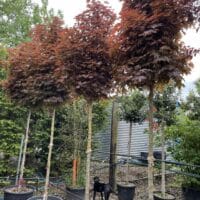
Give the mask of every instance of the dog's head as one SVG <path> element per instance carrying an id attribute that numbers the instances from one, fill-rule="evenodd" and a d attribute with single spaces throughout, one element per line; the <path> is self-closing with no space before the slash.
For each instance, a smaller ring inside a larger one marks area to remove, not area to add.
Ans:
<path id="1" fill-rule="evenodd" d="M 100 178 L 97 176 L 96 176 L 93 178 L 94 182 L 95 183 L 96 183 L 100 182 Z"/>

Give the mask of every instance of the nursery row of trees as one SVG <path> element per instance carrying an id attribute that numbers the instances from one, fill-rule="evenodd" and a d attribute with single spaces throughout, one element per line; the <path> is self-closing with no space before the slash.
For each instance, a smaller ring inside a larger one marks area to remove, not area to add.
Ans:
<path id="1" fill-rule="evenodd" d="M 157 87 L 161 87 L 166 84 L 172 79 L 177 86 L 181 86 L 184 75 L 189 73 L 192 67 L 191 59 L 194 53 L 193 49 L 185 46 L 181 41 L 181 32 L 185 29 L 191 27 L 199 18 L 199 8 L 198 1 L 190 0 L 176 0 L 170 2 L 161 0 L 142 1 L 123 0 L 122 9 L 120 15 L 120 21 L 114 25 L 116 17 L 112 10 L 107 6 L 96 0 L 87 1 L 87 9 L 76 17 L 76 22 L 73 28 L 63 28 L 63 21 L 57 17 L 53 19 L 50 23 L 45 23 L 35 26 L 30 35 L 29 41 L 21 43 L 16 47 L 9 50 L 8 69 L 8 78 L 5 83 L 6 92 L 13 101 L 18 104 L 28 108 L 29 114 L 25 141 L 27 141 L 29 124 L 32 112 L 40 108 L 48 108 L 52 114 L 51 135 L 51 141 L 49 147 L 47 174 L 46 191 L 48 187 L 48 177 L 50 170 L 50 161 L 53 141 L 55 118 L 55 108 L 63 105 L 81 97 L 85 99 L 87 103 L 88 122 L 86 180 L 86 192 L 85 199 L 89 199 L 89 185 L 92 136 L 92 113 L 93 103 L 105 98 L 108 98 L 111 93 L 121 93 L 128 89 L 139 88 L 147 89 L 149 92 L 148 100 L 149 104 L 149 111 L 148 115 L 149 123 L 148 186 L 149 196 L 149 200 L 153 200 L 153 168 L 154 164 L 153 151 L 153 114 L 154 110 L 153 101 L 154 93 Z M 24 159 L 22 159 L 22 169 L 23 167 Z M 47 190 L 44 197 L 47 198 Z"/>

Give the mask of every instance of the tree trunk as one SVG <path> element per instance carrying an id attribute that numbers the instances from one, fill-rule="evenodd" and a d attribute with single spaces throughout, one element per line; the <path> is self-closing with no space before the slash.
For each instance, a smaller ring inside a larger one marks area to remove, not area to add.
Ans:
<path id="1" fill-rule="evenodd" d="M 73 104 L 73 109 L 74 115 L 73 122 L 73 126 L 74 142 L 74 146 L 73 161 L 72 176 L 72 186 L 75 187 L 77 183 L 77 147 L 78 149 L 77 145 L 78 147 L 77 142 L 77 138 L 76 123 L 76 106 L 74 101 Z"/>
<path id="2" fill-rule="evenodd" d="M 165 140 L 164 127 L 165 125 L 163 121 L 161 124 L 161 137 L 162 153 L 162 174 L 161 185 L 161 189 L 163 197 L 165 198 L 166 191 L 165 187 L 166 189 L 165 184 L 165 161 L 164 163 L 165 157 Z"/>
<path id="3" fill-rule="evenodd" d="M 92 148 L 91 150 L 92 136 L 92 103 L 90 102 L 88 102 L 88 135 L 87 144 L 87 148 L 86 155 L 87 153 L 86 168 L 86 177 L 85 194 L 85 200 L 89 200 L 90 184 L 90 166 L 91 158 L 91 154 Z"/>
<path id="4" fill-rule="evenodd" d="M 55 109 L 54 109 L 52 114 L 51 129 L 50 141 L 49 146 L 48 158 L 47 162 L 46 173 L 45 185 L 44 192 L 43 200 L 47 200 L 48 199 L 48 195 L 49 181 L 50 174 L 51 160 L 52 151 L 53 147 L 54 133 L 55 116 Z"/>
<path id="5" fill-rule="evenodd" d="M 153 147 L 154 140 L 153 129 L 153 87 L 150 87 L 149 94 L 149 137 L 148 154 L 148 196 L 149 200 L 153 200 L 154 185 L 153 180 L 153 172 L 154 164 Z"/>
<path id="6" fill-rule="evenodd" d="M 25 165 L 26 155 L 28 140 L 29 134 L 29 130 L 31 115 L 31 111 L 30 109 L 28 115 L 27 119 L 27 123 L 25 136 L 24 141 L 24 145 L 22 157 L 21 167 L 20 174 L 19 183 L 19 187 L 21 184 L 21 182 L 23 182 L 24 169 Z"/>
<path id="7" fill-rule="evenodd" d="M 127 185 L 128 184 L 129 170 L 129 164 L 131 149 L 131 145 L 132 131 L 132 122 L 130 122 L 129 132 L 128 147 L 128 153 L 127 166 L 126 181 Z"/>
<path id="8" fill-rule="evenodd" d="M 109 170 L 109 183 L 114 190 L 116 190 L 116 160 L 117 144 L 118 126 L 118 104 L 114 99 L 112 109 L 112 114 L 111 131 L 111 136 L 110 149 L 110 153 Z"/>
<path id="9" fill-rule="evenodd" d="M 24 135 L 22 135 L 20 149 L 18 161 L 17 169 L 16 178 L 15 185 L 17 185 L 19 180 L 19 174 L 21 163 L 22 159 L 21 161 L 22 157 L 22 155 L 24 140 Z"/>

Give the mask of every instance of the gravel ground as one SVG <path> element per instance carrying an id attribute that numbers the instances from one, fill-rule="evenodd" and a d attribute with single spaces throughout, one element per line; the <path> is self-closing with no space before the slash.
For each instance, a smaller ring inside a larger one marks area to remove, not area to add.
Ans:
<path id="1" fill-rule="evenodd" d="M 135 184 L 136 186 L 136 191 L 134 200 L 147 200 L 147 194 L 148 196 L 147 189 L 147 183 L 148 185 L 147 178 L 147 168 L 145 167 L 132 166 L 130 169 L 130 173 L 128 177 L 129 181 Z M 175 174 L 171 174 L 166 176 L 166 191 L 172 194 L 176 196 L 176 200 L 183 200 L 181 188 L 182 187 L 176 186 L 176 176 L 173 175 Z M 108 181 L 108 168 L 103 168 L 100 170 L 92 170 L 91 177 L 91 183 L 92 181 L 92 177 L 96 176 L 100 176 L 101 181 L 107 183 Z M 122 167 L 118 167 L 117 174 L 117 182 L 122 182 L 126 180 L 126 176 L 127 168 L 126 166 L 120 166 Z M 155 190 L 160 190 L 160 184 L 161 180 L 160 175 L 156 176 L 154 181 L 155 185 Z M 112 193 L 109 200 L 118 200 L 118 199 L 117 195 L 113 194 Z M 100 200 L 100 195 L 97 195 L 96 200 Z M 158 173 L 158 170 L 155 170 L 155 173 Z M 102 166 L 97 165 L 100 169 Z M 92 189 L 92 184 L 91 187 Z"/>
<path id="2" fill-rule="evenodd" d="M 136 185 L 136 191 L 134 200 L 147 200 L 147 172 L 147 168 L 145 167 L 131 166 L 130 168 L 130 172 L 128 178 L 128 180 Z M 176 181 L 177 177 L 171 174 L 172 175 L 167 175 L 166 184 L 166 191 L 176 196 L 176 200 L 183 200 L 181 188 L 180 186 L 177 186 Z M 102 168 L 106 166 L 104 165 L 96 164 L 92 166 L 91 175 L 91 183 L 92 183 L 92 178 L 95 176 L 99 176 L 101 180 L 101 182 L 103 182 L 107 183 L 108 181 L 108 168 Z M 62 197 L 65 200 L 72 200 L 70 199 L 66 199 L 65 185 L 60 185 L 56 186 L 50 186 L 49 194 L 58 195 Z M 117 182 L 122 182 L 126 180 L 127 169 L 126 166 L 119 166 L 117 170 Z M 160 188 L 160 176 L 156 176 L 154 181 L 155 185 L 155 190 L 159 190 Z M 110 199 L 108 200 L 118 200 L 117 196 L 115 194 L 111 194 Z M 42 194 L 42 191 L 39 191 L 35 193 L 38 195 Z M 97 196 L 96 200 L 100 200 L 100 196 Z M 93 166 L 98 166 L 99 168 L 97 169 Z M 155 174 L 160 172 L 157 171 L 156 170 Z M 0 189 L 0 194 L 2 190 L 3 189 Z M 91 188 L 92 188 L 92 184 L 91 184 Z"/>
<path id="3" fill-rule="evenodd" d="M 128 180 L 136 185 L 136 189 L 135 196 L 134 200 L 146 200 L 148 199 L 147 194 L 148 196 L 147 189 L 148 185 L 147 178 L 147 168 L 145 167 L 132 166 L 129 173 Z M 171 174 L 166 176 L 166 191 L 172 194 L 176 197 L 176 200 L 183 200 L 181 187 L 176 184 L 176 179 L 177 177 L 173 175 L 175 174 Z M 124 182 L 126 179 L 126 174 L 127 170 L 126 166 L 120 166 L 122 167 L 118 167 L 117 176 L 117 182 Z M 161 180 L 160 175 L 156 175 L 154 182 L 155 186 L 155 190 L 160 190 Z M 104 183 L 108 182 L 107 173 L 102 173 L 102 172 L 97 175 L 101 178 Z M 112 194 L 110 198 L 110 200 L 116 200 L 118 199 L 116 195 Z M 159 174 L 158 170 L 155 170 L 155 174 Z"/>

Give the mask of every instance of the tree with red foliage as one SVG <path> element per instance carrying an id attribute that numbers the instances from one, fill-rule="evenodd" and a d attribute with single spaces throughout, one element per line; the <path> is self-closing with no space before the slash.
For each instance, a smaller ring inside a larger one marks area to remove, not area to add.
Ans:
<path id="1" fill-rule="evenodd" d="M 51 155 L 53 143 L 54 125 L 55 117 L 55 107 L 60 105 L 64 103 L 70 99 L 70 85 L 68 81 L 67 82 L 63 71 L 63 67 L 59 64 L 56 49 L 58 42 L 60 42 L 60 35 L 63 30 L 62 26 L 63 22 L 58 18 L 56 16 L 50 24 L 46 25 L 39 25 L 34 28 L 31 34 L 32 41 L 30 42 L 23 43 L 15 48 L 10 50 L 9 60 L 10 66 L 10 72 L 7 81 L 5 85 L 6 90 L 11 99 L 18 104 L 25 106 L 31 109 L 41 107 L 48 107 L 52 112 L 51 136 L 50 141 L 47 168 L 45 188 L 44 199 L 46 200 L 48 195 L 48 191 L 50 169 L 50 165 Z"/>
<path id="2" fill-rule="evenodd" d="M 112 86 L 112 68 L 111 61 L 109 55 L 109 47 L 107 43 L 107 38 L 110 31 L 113 23 L 115 19 L 115 15 L 111 9 L 107 6 L 96 0 L 92 0 L 87 2 L 87 9 L 82 13 L 76 17 L 76 23 L 73 29 L 69 30 L 63 35 L 63 39 L 58 49 L 59 54 L 61 58 L 61 61 L 66 68 L 66 73 L 73 82 L 75 93 L 80 96 L 82 96 L 87 100 L 88 104 L 88 135 L 87 154 L 86 177 L 86 186 L 85 199 L 89 199 L 90 173 L 91 146 L 92 136 L 92 102 L 96 101 L 103 98 L 107 98 L 111 90 Z"/>
<path id="3" fill-rule="evenodd" d="M 112 47 L 112 52 L 115 59 L 116 65 L 114 72 L 115 79 L 119 87 L 123 87 L 134 88 L 134 87 L 145 88 L 149 90 L 149 131 L 148 180 L 149 200 L 153 200 L 153 168 L 154 164 L 153 151 L 153 103 L 152 103 L 155 87 L 165 84 L 172 80 L 176 82 L 177 86 L 181 86 L 183 78 L 183 75 L 187 74 L 191 71 L 192 65 L 191 60 L 192 56 L 189 48 L 185 47 L 181 40 L 181 32 L 191 26 L 196 20 L 198 18 L 199 6 L 195 0 L 122 0 L 123 4 L 121 12 L 121 22 L 117 24 L 110 39 Z"/>

